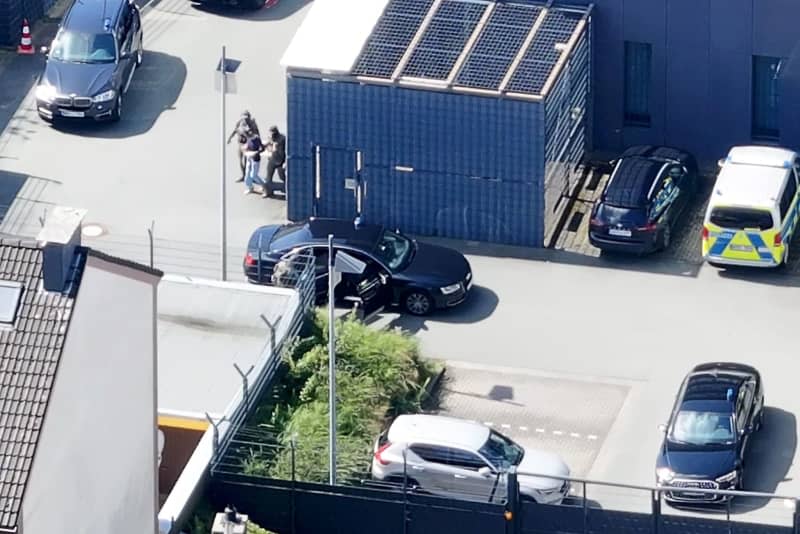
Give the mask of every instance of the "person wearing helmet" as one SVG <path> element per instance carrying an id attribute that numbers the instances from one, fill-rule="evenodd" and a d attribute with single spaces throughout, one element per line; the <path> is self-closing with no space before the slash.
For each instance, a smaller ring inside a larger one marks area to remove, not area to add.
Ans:
<path id="1" fill-rule="evenodd" d="M 247 158 L 245 155 L 245 148 L 248 141 L 248 131 L 252 131 L 258 136 L 261 136 L 256 122 L 248 110 L 242 112 L 233 130 L 227 140 L 228 145 L 234 137 L 238 137 L 238 152 L 240 168 L 241 173 L 239 178 L 235 181 L 240 182 L 244 181 L 247 165 Z"/>
<path id="2" fill-rule="evenodd" d="M 286 178 L 285 171 L 283 167 L 286 159 L 286 137 L 278 131 L 277 126 L 270 126 L 269 140 L 267 144 L 267 148 L 269 155 L 267 166 L 266 181 L 267 193 L 268 197 L 272 195 L 273 176 L 276 170 L 285 187 Z"/>

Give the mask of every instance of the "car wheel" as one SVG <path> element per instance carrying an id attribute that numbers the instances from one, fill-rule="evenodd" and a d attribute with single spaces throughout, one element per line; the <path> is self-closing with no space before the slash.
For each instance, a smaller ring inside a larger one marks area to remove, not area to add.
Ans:
<path id="1" fill-rule="evenodd" d="M 117 122 L 121 120 L 123 112 L 123 99 L 122 94 L 118 94 L 117 99 L 116 105 L 112 113 L 112 121 Z"/>
<path id="2" fill-rule="evenodd" d="M 143 61 L 143 35 L 142 35 L 139 48 L 137 52 L 136 61 L 136 67 L 142 66 L 141 65 Z"/>
<path id="3" fill-rule="evenodd" d="M 662 238 L 661 243 L 660 250 L 666 250 L 669 246 L 671 242 L 671 228 L 668 223 L 662 233 Z"/>
<path id="4" fill-rule="evenodd" d="M 425 292 L 421 290 L 412 290 L 405 294 L 403 301 L 403 308 L 413 315 L 422 316 L 429 314 L 432 310 L 433 304 L 431 297 Z"/>

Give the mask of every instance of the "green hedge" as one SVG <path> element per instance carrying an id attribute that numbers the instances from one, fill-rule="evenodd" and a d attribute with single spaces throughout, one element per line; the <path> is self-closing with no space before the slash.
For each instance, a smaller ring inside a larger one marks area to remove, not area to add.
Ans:
<path id="1" fill-rule="evenodd" d="M 416 341 L 407 334 L 397 331 L 375 330 L 354 319 L 343 319 L 336 322 L 337 386 L 337 478 L 343 481 L 349 478 L 363 476 L 368 469 L 373 442 L 387 419 L 401 413 L 420 411 L 427 382 L 440 371 L 440 366 L 422 358 Z M 328 386 L 327 319 L 324 313 L 318 313 L 310 326 L 310 334 L 298 342 L 285 358 L 288 369 L 279 388 L 279 399 L 255 414 L 255 422 L 278 428 L 280 446 L 278 454 L 267 455 L 253 449 L 243 466 L 244 473 L 286 479 L 292 478 L 290 438 L 296 434 L 295 471 L 297 480 L 324 482 L 328 481 Z"/>

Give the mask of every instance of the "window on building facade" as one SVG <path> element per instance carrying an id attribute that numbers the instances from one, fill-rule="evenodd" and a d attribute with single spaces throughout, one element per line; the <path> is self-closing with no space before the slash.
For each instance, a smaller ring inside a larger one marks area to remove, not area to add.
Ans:
<path id="1" fill-rule="evenodd" d="M 752 96 L 752 134 L 754 138 L 769 139 L 777 139 L 779 135 L 779 103 L 778 76 L 781 62 L 781 58 L 765 56 L 753 56 L 753 62 L 752 79 L 753 83 Z"/>
<path id="2" fill-rule="evenodd" d="M 648 43 L 625 41 L 624 105 L 624 120 L 626 125 L 645 126 L 650 126 L 650 101 L 651 79 L 652 45 Z"/>

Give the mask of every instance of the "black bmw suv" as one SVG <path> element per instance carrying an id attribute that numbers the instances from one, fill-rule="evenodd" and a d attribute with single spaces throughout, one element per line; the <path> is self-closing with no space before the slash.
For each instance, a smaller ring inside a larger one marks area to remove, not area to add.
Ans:
<path id="1" fill-rule="evenodd" d="M 135 69 L 141 64 L 143 57 L 143 34 L 139 10 L 131 0 L 81 0 L 75 2 L 66 15 L 50 48 L 42 47 L 47 56 L 47 62 L 36 89 L 36 105 L 40 117 L 46 121 L 64 118 L 119 121 L 123 113 L 123 98 L 130 84 Z"/>
<path id="2" fill-rule="evenodd" d="M 704 489 L 739 490 L 742 486 L 746 453 L 751 437 L 762 427 L 764 399 L 763 385 L 759 372 L 751 366 L 735 363 L 708 363 L 696 366 L 684 380 L 675 402 L 668 424 L 662 427 L 665 435 L 657 460 L 656 469 L 657 484 L 670 490 L 663 493 L 666 500 L 676 503 L 709 503 L 726 501 L 729 497 L 692 491 L 697 488 Z"/>
<path id="3" fill-rule="evenodd" d="M 336 287 L 335 299 L 345 299 L 352 296 L 361 296 L 359 289 L 365 281 L 376 280 L 384 288 L 378 297 L 383 299 L 385 305 L 398 305 L 413 315 L 427 315 L 435 309 L 448 308 L 465 302 L 473 282 L 470 264 L 462 254 L 449 248 L 417 242 L 398 232 L 389 230 L 380 225 L 371 224 L 355 225 L 353 221 L 338 219 L 313 218 L 306 221 L 284 225 L 268 225 L 256 229 L 249 241 L 243 264 L 244 273 L 251 283 L 272 284 L 275 267 L 285 256 L 307 252 L 314 255 L 316 263 L 317 293 L 327 298 L 328 260 L 327 235 L 334 235 L 333 248 L 336 255 L 340 250 L 366 265 L 361 275 L 343 274 L 341 282 Z"/>
<path id="4" fill-rule="evenodd" d="M 599 200 L 593 208 L 589 228 L 589 241 L 600 250 L 644 254 L 669 247 L 676 224 L 697 190 L 697 166 L 695 158 L 687 152 L 669 147 L 635 146 L 626 150 L 615 163 L 611 176 Z"/>

